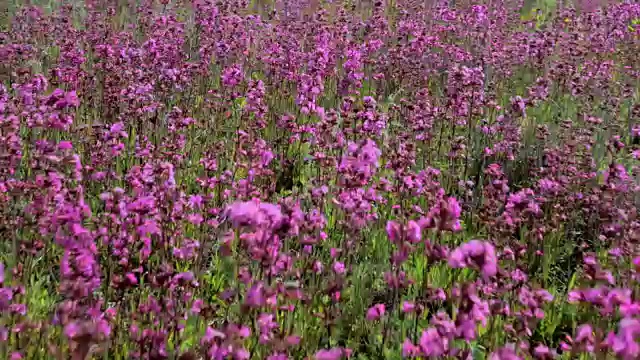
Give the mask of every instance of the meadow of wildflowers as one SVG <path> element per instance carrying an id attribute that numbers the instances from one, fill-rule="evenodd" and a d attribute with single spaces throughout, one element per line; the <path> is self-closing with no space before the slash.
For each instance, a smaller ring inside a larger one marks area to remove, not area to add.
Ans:
<path id="1" fill-rule="evenodd" d="M 0 44 L 0 359 L 179 359 L 491 359 L 640 359 L 640 5 L 632 1 L 539 1 L 532 4 L 519 0 L 450 1 L 384 0 L 117 0 L 29 1 L 2 1 Z"/>

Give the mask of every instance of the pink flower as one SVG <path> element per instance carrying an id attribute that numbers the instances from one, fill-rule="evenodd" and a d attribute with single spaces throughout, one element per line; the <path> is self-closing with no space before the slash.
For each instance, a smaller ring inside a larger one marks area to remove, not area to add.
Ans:
<path id="1" fill-rule="evenodd" d="M 518 360 L 523 359 L 517 355 L 514 348 L 512 346 L 508 346 L 497 350 L 489 355 L 488 359 L 491 360 Z"/>
<path id="2" fill-rule="evenodd" d="M 545 358 L 551 356 L 551 351 L 548 347 L 541 344 L 534 348 L 534 355 L 539 358 Z"/>
<path id="3" fill-rule="evenodd" d="M 387 235 L 389 239 L 392 243 L 394 243 L 400 240 L 402 235 L 401 234 L 401 225 L 396 222 L 392 221 L 388 221 L 386 225 L 386 229 Z"/>
<path id="4" fill-rule="evenodd" d="M 277 353 L 270 355 L 265 359 L 270 360 L 288 360 L 289 358 L 286 354 L 280 353 Z"/>
<path id="5" fill-rule="evenodd" d="M 294 346 L 299 344 L 301 339 L 300 336 L 295 335 L 291 335 L 285 338 L 285 340 L 286 344 L 290 346 Z"/>
<path id="6" fill-rule="evenodd" d="M 449 340 L 438 333 L 437 329 L 433 328 L 433 327 L 423 331 L 422 335 L 419 341 L 419 346 L 424 355 L 428 357 L 439 357 L 444 355 L 448 351 L 449 345 Z"/>
<path id="7" fill-rule="evenodd" d="M 245 300 L 245 304 L 251 307 L 258 307 L 263 306 L 266 302 L 264 295 L 264 285 L 260 282 L 253 285 L 248 291 Z"/>
<path id="8" fill-rule="evenodd" d="M 420 242 L 422 233 L 422 230 L 420 226 L 416 221 L 411 220 L 407 222 L 406 231 L 406 235 L 407 241 L 408 241 L 415 244 L 416 243 Z"/>
<path id="9" fill-rule="evenodd" d="M 640 355 L 640 345 L 637 341 L 640 335 L 640 320 L 633 318 L 623 318 L 619 323 L 619 329 L 617 334 L 613 334 L 606 340 L 608 344 L 618 357 L 625 359 L 637 359 Z"/>
<path id="10" fill-rule="evenodd" d="M 238 202 L 233 204 L 228 208 L 227 213 L 228 217 L 232 223 L 234 227 L 238 227 L 249 224 L 258 223 L 264 220 L 263 216 L 260 212 L 259 204 L 254 201 L 250 201 L 246 202 Z"/>
<path id="11" fill-rule="evenodd" d="M 498 267 L 497 262 L 497 257 L 495 253 L 495 248 L 489 242 L 477 240 L 471 240 L 455 249 L 449 256 L 448 261 L 450 267 L 455 268 L 462 268 L 474 266 L 478 268 L 485 277 L 496 276 Z"/>
<path id="12" fill-rule="evenodd" d="M 420 220 L 419 225 L 423 228 L 435 228 L 441 231 L 457 232 L 461 230 L 460 218 L 462 209 L 457 200 L 452 197 L 447 197 L 446 199 L 442 199 L 440 202 L 430 209 L 428 214 Z"/>
<path id="13" fill-rule="evenodd" d="M 402 311 L 405 313 L 412 313 L 414 310 L 415 312 L 415 304 L 412 302 L 404 301 L 402 305 Z"/>
<path id="14" fill-rule="evenodd" d="M 251 200 L 253 201 L 239 202 L 234 203 L 227 208 L 227 216 L 235 228 L 244 226 L 259 227 L 267 225 L 279 225 L 284 219 L 280 207 L 276 205 L 268 203 L 263 203 L 257 200 Z"/>
<path id="15" fill-rule="evenodd" d="M 73 148 L 73 146 L 71 142 L 69 141 L 60 141 L 58 144 L 58 148 L 62 150 L 68 150 Z"/>
<path id="16" fill-rule="evenodd" d="M 342 348 L 332 348 L 334 349 L 322 350 L 318 351 L 315 355 L 314 358 L 317 360 L 338 360 L 342 358 L 344 352 Z"/>
<path id="17" fill-rule="evenodd" d="M 194 314 L 199 314 L 201 311 L 204 304 L 203 300 L 201 299 L 196 299 L 192 304 L 191 309 L 191 313 Z"/>
<path id="18" fill-rule="evenodd" d="M 243 348 L 240 348 L 235 350 L 233 359 L 234 358 L 236 360 L 249 360 L 250 356 L 250 355 L 249 351 Z"/>
<path id="19" fill-rule="evenodd" d="M 232 87 L 242 82 L 244 76 L 241 67 L 236 65 L 224 69 L 221 76 L 223 84 L 228 87 Z"/>
<path id="20" fill-rule="evenodd" d="M 405 339 L 402 346 L 402 356 L 405 357 L 416 357 L 420 355 L 420 348 L 412 343 L 409 339 Z"/>
<path id="21" fill-rule="evenodd" d="M 366 316 L 366 320 L 372 321 L 380 319 L 385 313 L 385 305 L 383 304 L 377 304 L 368 309 Z"/>

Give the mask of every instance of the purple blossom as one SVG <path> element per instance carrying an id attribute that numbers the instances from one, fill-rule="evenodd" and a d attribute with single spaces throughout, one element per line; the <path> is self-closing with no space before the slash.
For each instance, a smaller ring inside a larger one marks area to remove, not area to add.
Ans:
<path id="1" fill-rule="evenodd" d="M 257 227 L 267 225 L 276 225 L 281 223 L 284 219 L 279 206 L 272 204 L 255 201 L 248 201 L 246 202 L 236 202 L 229 206 L 227 211 L 227 215 L 234 227 L 249 226 Z"/>
<path id="2" fill-rule="evenodd" d="M 342 348 L 331 348 L 333 349 L 324 350 L 320 350 L 315 354 L 314 358 L 317 360 L 337 360 L 342 359 L 344 351 Z"/>
<path id="3" fill-rule="evenodd" d="M 523 359 L 519 356 L 518 356 L 513 346 L 507 346 L 493 352 L 489 355 L 488 359 L 493 360 L 520 360 Z"/>
<path id="4" fill-rule="evenodd" d="M 161 0 L 119 6 L 113 1 L 92 1 L 43 9 L 21 0 L 12 6 L 5 31 L 0 34 L 0 233 L 5 246 L 0 272 L 0 338 L 5 356 L 17 359 L 35 354 L 71 360 L 103 357 L 112 346 L 121 347 L 134 359 L 350 358 L 349 343 L 375 355 L 429 358 L 552 359 L 558 356 L 640 358 L 640 303 L 636 289 L 640 280 L 640 125 L 637 50 L 640 7 L 635 1 L 580 0 L 546 13 L 541 9 L 525 14 L 519 1 L 472 3 L 373 1 L 368 7 L 358 2 L 197 0 L 188 2 Z"/>
<path id="5" fill-rule="evenodd" d="M 410 313 L 414 312 L 415 308 L 415 304 L 411 302 L 407 301 L 404 301 L 402 304 L 402 311 L 405 313 Z"/>
<path id="6" fill-rule="evenodd" d="M 430 328 L 423 331 L 421 336 L 419 340 L 419 346 L 421 351 L 424 356 L 431 357 L 439 357 L 445 355 L 449 348 L 449 341 L 446 337 L 441 336 L 435 328 Z"/>
<path id="7" fill-rule="evenodd" d="M 490 277 L 497 275 L 498 266 L 496 254 L 493 245 L 485 241 L 476 240 L 472 240 L 464 244 L 453 250 L 449 256 L 448 261 L 450 267 L 454 268 L 477 267 L 485 277 Z"/>
<path id="8" fill-rule="evenodd" d="M 368 309 L 366 316 L 367 321 L 372 321 L 380 319 L 385 313 L 385 305 L 383 304 L 377 304 Z"/>

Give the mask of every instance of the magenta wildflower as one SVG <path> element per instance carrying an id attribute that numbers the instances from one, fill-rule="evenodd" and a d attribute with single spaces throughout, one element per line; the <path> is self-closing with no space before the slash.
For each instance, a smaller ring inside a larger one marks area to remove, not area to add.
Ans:
<path id="1" fill-rule="evenodd" d="M 614 353 L 621 358 L 626 359 L 637 359 L 640 355 L 640 345 L 637 340 L 640 335 L 640 320 L 633 318 L 623 318 L 619 324 L 619 329 L 617 334 L 610 334 L 606 341 L 608 346 L 610 346 Z"/>
<path id="2" fill-rule="evenodd" d="M 367 310 L 366 318 L 368 321 L 372 321 L 380 319 L 385 313 L 385 305 L 383 304 L 376 304 Z"/>
<path id="3" fill-rule="evenodd" d="M 523 359 L 519 356 L 518 356 L 513 346 L 507 346 L 502 348 L 501 348 L 491 353 L 488 358 L 490 360 L 520 360 Z"/>
<path id="4" fill-rule="evenodd" d="M 461 216 L 462 209 L 457 200 L 452 197 L 447 197 L 446 199 L 442 199 L 439 203 L 430 209 L 426 217 L 421 218 L 419 223 L 420 227 L 427 228 L 436 228 L 441 231 L 447 231 L 456 232 L 461 230 L 460 216 Z"/>
<path id="5" fill-rule="evenodd" d="M 320 350 L 314 355 L 315 360 L 338 360 L 343 358 L 344 350 L 341 348 L 331 348 L 333 349 L 324 350 Z"/>
<path id="6" fill-rule="evenodd" d="M 419 347 L 413 344 L 409 339 L 405 339 L 402 346 L 402 356 L 411 358 L 412 357 L 419 357 L 421 352 Z"/>
<path id="7" fill-rule="evenodd" d="M 448 259 L 449 266 L 453 268 L 462 268 L 472 266 L 474 266 L 478 268 L 484 276 L 488 277 L 495 276 L 498 268 L 497 259 L 493 245 L 485 241 L 475 240 L 471 240 L 452 251 Z"/>
<path id="8" fill-rule="evenodd" d="M 249 226 L 257 227 L 267 225 L 273 225 L 280 224 L 284 219 L 279 206 L 267 203 L 262 203 L 257 200 L 253 201 L 241 202 L 237 202 L 229 206 L 227 211 L 227 215 L 234 227 Z"/>
<path id="9" fill-rule="evenodd" d="M 424 356 L 431 357 L 439 357 L 445 355 L 449 348 L 449 342 L 448 338 L 441 336 L 435 328 L 430 328 L 423 331 L 421 336 L 419 340 L 419 346 Z"/>
<path id="10" fill-rule="evenodd" d="M 415 244 L 415 243 L 419 243 L 422 239 L 422 230 L 420 226 L 416 221 L 411 220 L 407 223 L 406 230 L 406 235 L 407 241 L 408 241 Z"/>
<path id="11" fill-rule="evenodd" d="M 345 273 L 345 265 L 341 262 L 335 262 L 333 266 L 333 269 L 335 273 L 340 275 Z"/>
<path id="12" fill-rule="evenodd" d="M 402 311 L 405 313 L 411 313 L 415 311 L 415 304 L 412 302 L 407 301 L 403 301 L 402 306 Z"/>
<path id="13" fill-rule="evenodd" d="M 401 237 L 401 226 L 397 223 L 393 221 L 388 221 L 386 227 L 387 236 L 391 242 L 397 242 Z"/>
<path id="14" fill-rule="evenodd" d="M 242 67 L 235 65 L 225 69 L 221 75 L 222 81 L 225 86 L 232 87 L 239 84 L 243 79 Z"/>

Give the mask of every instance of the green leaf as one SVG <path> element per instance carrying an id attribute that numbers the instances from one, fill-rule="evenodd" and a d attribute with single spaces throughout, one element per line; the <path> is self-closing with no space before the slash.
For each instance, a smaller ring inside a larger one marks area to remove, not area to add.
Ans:
<path id="1" fill-rule="evenodd" d="M 234 104 L 237 109 L 242 109 L 246 106 L 247 102 L 246 98 L 244 97 L 240 97 L 234 100 Z"/>

